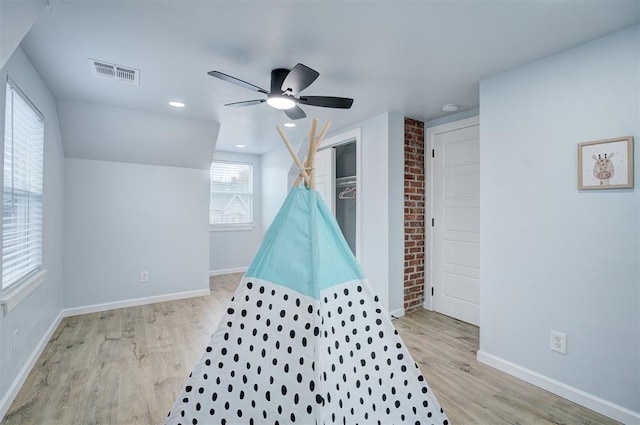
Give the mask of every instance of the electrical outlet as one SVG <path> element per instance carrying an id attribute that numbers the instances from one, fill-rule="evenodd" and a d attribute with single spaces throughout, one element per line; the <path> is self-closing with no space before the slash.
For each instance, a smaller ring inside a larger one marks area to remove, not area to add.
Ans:
<path id="1" fill-rule="evenodd" d="M 13 338 L 12 353 L 15 353 L 17 349 L 18 343 L 19 333 L 18 329 L 15 329 L 13 333 Z"/>
<path id="2" fill-rule="evenodd" d="M 550 347 L 552 351 L 555 351 L 565 355 L 567 354 L 567 335 L 565 334 L 554 331 L 551 331 Z"/>
<path id="3" fill-rule="evenodd" d="M 140 274 L 140 282 L 148 282 L 149 280 L 149 275 L 148 271 L 141 271 Z"/>

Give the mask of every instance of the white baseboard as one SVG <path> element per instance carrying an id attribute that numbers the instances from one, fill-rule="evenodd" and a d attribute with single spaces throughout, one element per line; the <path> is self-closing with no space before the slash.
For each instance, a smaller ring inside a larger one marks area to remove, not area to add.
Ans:
<path id="1" fill-rule="evenodd" d="M 399 318 L 405 315 L 405 311 L 404 308 L 398 308 L 400 309 L 396 309 L 389 312 L 389 315 L 393 318 Z"/>
<path id="2" fill-rule="evenodd" d="M 203 289 L 153 296 L 126 300 L 107 303 L 63 309 L 62 312 L 63 317 L 68 317 L 111 310 L 115 309 L 138 306 L 156 303 L 176 300 L 210 295 L 210 290 L 208 289 Z"/>
<path id="3" fill-rule="evenodd" d="M 11 404 L 15 398 L 46 346 L 49 340 L 57 328 L 64 316 L 61 310 L 45 333 L 27 361 L 18 374 L 5 394 L 0 401 L 0 421 L 4 418 Z"/>
<path id="4" fill-rule="evenodd" d="M 248 267 L 240 267 L 236 268 L 222 269 L 217 270 L 213 270 L 209 272 L 209 276 L 214 276 L 227 274 L 236 273 L 243 273 L 247 271 Z"/>
<path id="5" fill-rule="evenodd" d="M 628 425 L 635 425 L 640 424 L 640 412 L 636 412 L 596 396 L 515 364 L 498 357 L 479 350 L 477 353 L 477 360 L 481 362 L 525 381 L 557 395 L 601 414 Z"/>
<path id="6" fill-rule="evenodd" d="M 426 291 L 425 293 L 425 299 L 423 303 L 423 307 L 424 309 L 429 311 L 433 311 L 432 302 L 432 298 L 431 296 L 426 294 Z"/>

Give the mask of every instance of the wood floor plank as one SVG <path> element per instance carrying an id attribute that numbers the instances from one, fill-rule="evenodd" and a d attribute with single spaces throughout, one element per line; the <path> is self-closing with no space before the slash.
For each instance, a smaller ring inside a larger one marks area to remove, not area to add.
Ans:
<path id="1" fill-rule="evenodd" d="M 2 425 L 121 425 L 160 424 L 170 409 L 193 366 L 202 353 L 240 280 L 241 273 L 211 277 L 211 292 L 209 296 L 90 314 L 64 319 L 52 337 L 3 420 Z M 436 313 L 419 309 L 393 322 L 453 424 L 462 425 L 566 424 L 585 425 L 609 425 L 617 422 L 475 361 L 480 339 L 478 328 Z"/>

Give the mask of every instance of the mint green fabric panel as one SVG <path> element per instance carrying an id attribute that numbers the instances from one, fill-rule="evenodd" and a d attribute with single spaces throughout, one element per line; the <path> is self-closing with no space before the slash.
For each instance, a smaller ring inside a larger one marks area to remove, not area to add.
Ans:
<path id="1" fill-rule="evenodd" d="M 337 284 L 358 279 L 363 279 L 365 276 L 357 260 L 353 254 L 339 227 L 333 215 L 322 199 L 321 195 L 317 192 L 313 190 L 312 194 L 317 204 L 317 245 L 315 252 L 318 259 L 317 267 L 316 271 L 317 275 L 318 291 L 325 289 Z"/>
<path id="2" fill-rule="evenodd" d="M 262 245 L 247 272 L 245 276 L 258 278 L 282 285 L 318 299 L 320 291 L 337 284 L 363 278 L 364 275 L 342 234 L 337 223 L 318 192 L 302 188 L 293 188 L 265 235 Z"/>
<path id="3" fill-rule="evenodd" d="M 245 275 L 262 279 L 295 289 L 304 294 L 311 296 L 314 292 L 310 274 L 311 264 L 311 222 L 308 218 L 310 211 L 310 204 L 304 200 L 302 189 L 292 189 L 265 235 L 263 242 L 251 265 Z"/>

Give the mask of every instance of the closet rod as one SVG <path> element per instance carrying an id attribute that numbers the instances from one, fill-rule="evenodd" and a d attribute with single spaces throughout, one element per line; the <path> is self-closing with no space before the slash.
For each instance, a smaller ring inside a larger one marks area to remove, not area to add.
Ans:
<path id="1" fill-rule="evenodd" d="M 336 188 L 340 187 L 355 186 L 356 184 L 356 180 L 342 181 L 340 181 L 340 182 L 336 180 Z"/>
<path id="2" fill-rule="evenodd" d="M 336 183 L 336 187 L 338 187 L 348 185 L 355 185 L 356 183 L 356 176 L 347 176 L 338 178 L 335 179 Z"/>

